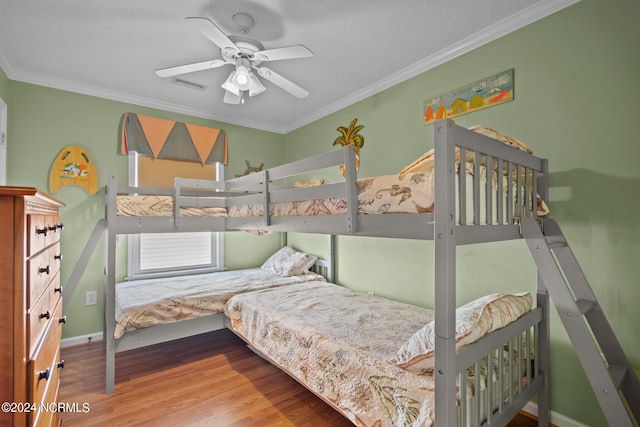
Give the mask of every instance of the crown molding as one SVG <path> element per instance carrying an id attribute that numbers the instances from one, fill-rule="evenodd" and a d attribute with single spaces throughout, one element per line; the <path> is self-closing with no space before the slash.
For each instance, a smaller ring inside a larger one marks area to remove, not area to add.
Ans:
<path id="1" fill-rule="evenodd" d="M 288 133 L 347 107 L 436 67 L 475 49 L 576 3 L 581 0 L 545 0 L 535 4 L 460 41 L 369 86 L 314 112 L 291 123 L 285 128 L 283 133 Z"/>

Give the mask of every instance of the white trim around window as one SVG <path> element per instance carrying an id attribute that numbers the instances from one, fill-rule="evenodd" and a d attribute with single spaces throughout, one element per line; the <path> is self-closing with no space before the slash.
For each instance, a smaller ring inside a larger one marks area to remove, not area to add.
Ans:
<path id="1" fill-rule="evenodd" d="M 128 280 L 214 272 L 224 270 L 224 232 L 177 233 L 138 234 L 128 235 Z M 129 185 L 133 187 L 138 186 L 138 152 L 129 152 Z M 216 176 L 224 178 L 224 165 L 216 164 Z"/>

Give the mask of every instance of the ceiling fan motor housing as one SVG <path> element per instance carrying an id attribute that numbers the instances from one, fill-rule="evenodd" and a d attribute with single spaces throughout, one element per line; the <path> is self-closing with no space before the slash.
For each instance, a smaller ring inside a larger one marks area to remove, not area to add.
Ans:
<path id="1" fill-rule="evenodd" d="M 253 26 L 255 22 L 251 16 L 245 13 L 239 13 L 233 14 L 232 21 L 236 24 L 238 33 L 241 34 L 248 34 Z"/>

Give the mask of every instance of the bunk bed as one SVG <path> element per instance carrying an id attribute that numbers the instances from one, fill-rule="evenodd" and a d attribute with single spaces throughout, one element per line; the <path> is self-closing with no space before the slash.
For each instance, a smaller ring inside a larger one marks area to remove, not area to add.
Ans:
<path id="1" fill-rule="evenodd" d="M 198 180 L 178 180 L 172 193 L 138 188 L 119 187 L 115 176 L 111 175 L 106 191 L 106 217 L 103 225 L 107 234 L 107 246 L 105 284 L 105 311 L 108 322 L 112 321 L 115 308 L 115 261 L 116 235 L 149 232 L 259 230 L 263 232 L 295 232 L 434 240 L 435 306 L 439 309 L 434 321 L 435 349 L 433 383 L 434 387 L 433 410 L 438 426 L 458 425 L 458 383 L 460 373 L 484 358 L 497 348 L 524 335 L 531 340 L 535 355 L 531 370 L 527 369 L 527 382 L 519 383 L 518 391 L 487 414 L 488 425 L 504 425 L 532 398 L 537 395 L 540 425 L 549 424 L 548 372 L 549 368 L 548 292 L 539 278 L 535 309 L 516 323 L 517 327 L 499 329 L 457 355 L 456 341 L 456 245 L 522 239 L 520 218 L 540 218 L 540 201 L 548 197 L 547 161 L 459 126 L 449 119 L 434 123 L 434 166 L 427 181 L 423 172 L 401 179 L 423 182 L 431 194 L 431 204 L 415 209 L 392 212 L 384 208 L 368 212 L 360 192 L 370 186 L 357 178 L 354 147 L 348 146 L 340 150 L 300 160 L 241 177 L 219 182 Z M 304 176 L 310 171 L 343 165 L 346 175 L 344 182 L 311 187 L 295 188 L 285 183 L 293 177 Z M 129 202 L 141 197 L 157 197 L 170 208 L 157 216 L 119 210 L 119 199 Z M 112 392 L 115 361 L 115 337 L 106 335 L 107 393 Z M 338 205 L 338 211 L 279 208 L 286 204 L 300 204 L 310 200 L 314 206 Z M 403 197 L 402 188 L 391 185 L 388 195 L 396 200 Z M 468 160 L 460 168 L 456 158 Z"/>

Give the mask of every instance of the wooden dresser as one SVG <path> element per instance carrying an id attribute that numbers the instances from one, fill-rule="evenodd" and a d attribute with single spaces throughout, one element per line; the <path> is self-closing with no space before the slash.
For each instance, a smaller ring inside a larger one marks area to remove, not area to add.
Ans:
<path id="1" fill-rule="evenodd" d="M 60 358 L 60 340 L 65 319 L 62 315 L 62 292 L 59 273 L 61 264 L 60 237 L 62 226 L 59 217 L 59 208 L 65 204 L 34 188 L 0 186 L 0 322 L 3 340 L 0 344 L 0 402 L 3 406 L 0 415 L 0 426 L 56 426 L 61 424 L 57 408 L 59 390 L 59 371 L 65 364 Z"/>

